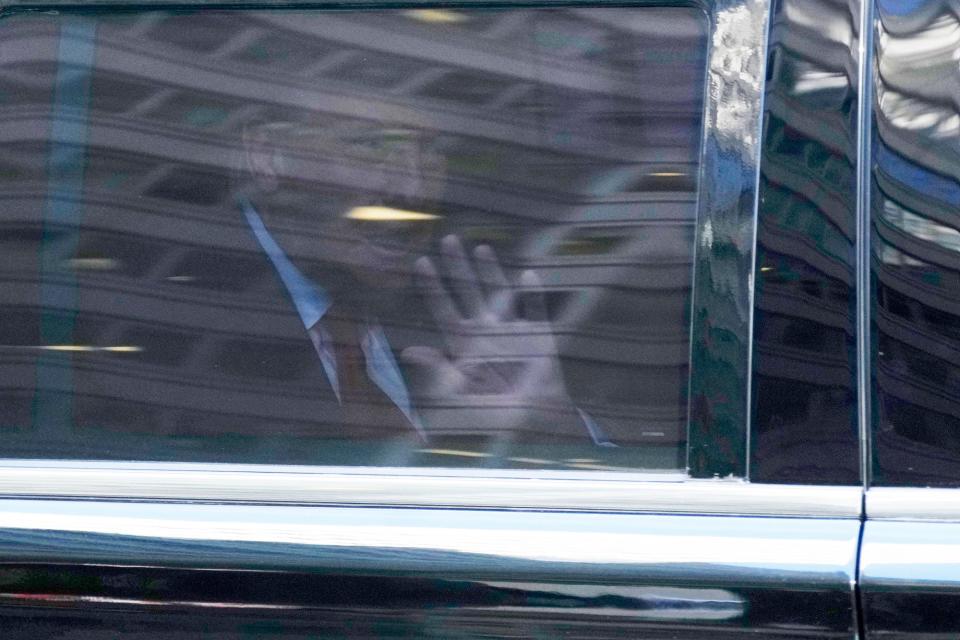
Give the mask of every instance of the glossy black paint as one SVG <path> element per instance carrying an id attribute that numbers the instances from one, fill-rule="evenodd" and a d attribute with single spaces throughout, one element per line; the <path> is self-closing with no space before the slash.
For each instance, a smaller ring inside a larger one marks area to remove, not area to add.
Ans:
<path id="1" fill-rule="evenodd" d="M 335 637 L 365 639 L 402 637 L 427 638 L 483 638 L 496 637 L 625 639 L 669 634 L 671 638 L 747 638 L 766 628 L 769 638 L 805 637 L 783 628 L 774 632 L 771 627 L 792 626 L 782 613 L 790 610 L 797 625 L 811 612 L 826 605 L 823 600 L 804 591 L 745 589 L 738 593 L 751 602 L 751 614 L 732 624 L 685 623 L 681 618 L 657 621 L 657 602 L 634 601 L 614 594 L 579 599 L 550 590 L 549 584 L 535 591 L 520 584 L 491 587 L 482 582 L 408 577 L 238 573 L 32 565 L 0 569 L 0 583 L 18 593 L 0 595 L 0 615 L 7 639 L 16 640 L 49 636 L 97 640 L 135 634 L 137 638 L 184 638 L 206 633 L 214 637 Z M 852 618 L 848 598 L 837 597 L 820 613 L 817 637 L 849 637 L 847 632 L 828 632 L 827 628 L 843 628 Z"/>
<path id="2" fill-rule="evenodd" d="M 862 598 L 863 620 L 867 639 L 884 638 L 903 640 L 956 637 L 960 630 L 960 620 L 956 615 L 960 602 L 960 566 L 957 543 L 960 526 L 956 522 L 912 521 L 871 521 L 866 523 L 862 542 L 859 579 Z"/>
<path id="3" fill-rule="evenodd" d="M 960 605 L 960 593 L 936 592 L 925 591 L 907 594 L 903 593 L 868 590 L 864 597 L 866 612 L 866 620 L 870 633 L 868 637 L 899 638 L 931 637 L 925 634 L 941 634 L 944 638 L 957 635 L 958 627 L 955 613 Z"/>
<path id="4" fill-rule="evenodd" d="M 855 335 L 856 327 L 855 288 L 857 92 L 859 3 L 840 0 L 785 0 L 775 3 L 768 59 L 759 193 L 753 363 L 752 481 L 821 484 L 856 484 L 859 480 Z"/>
<path id="5" fill-rule="evenodd" d="M 2 518 L 19 523 L 0 530 L 0 624 L 18 640 L 44 633 L 95 640 L 144 634 L 146 638 L 241 637 L 269 632 L 278 637 L 585 638 L 702 637 L 851 638 L 855 627 L 851 584 L 860 525 L 855 519 L 811 519 L 339 508 L 226 506 L 222 505 L 0 501 Z"/>
<path id="6" fill-rule="evenodd" d="M 724 0 L 711 5 L 711 46 L 708 54 L 705 125 L 702 153 L 691 322 L 690 389 L 687 467 L 692 478 L 748 477 L 749 457 L 749 393 L 751 305 L 750 279 L 754 260 L 754 230 L 757 199 L 756 187 L 764 59 L 769 3 L 764 0 Z"/>

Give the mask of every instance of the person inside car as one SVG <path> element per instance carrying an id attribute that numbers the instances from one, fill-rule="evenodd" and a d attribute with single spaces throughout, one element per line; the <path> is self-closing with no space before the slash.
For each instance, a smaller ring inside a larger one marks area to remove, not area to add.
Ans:
<path id="1" fill-rule="evenodd" d="M 341 417 L 333 422 L 350 426 L 346 437 L 402 435 L 424 443 L 466 438 L 501 443 L 517 441 L 581 442 L 613 447 L 590 416 L 576 407 L 567 390 L 540 278 L 531 269 L 512 275 L 488 243 L 469 248 L 456 233 L 439 234 L 450 205 L 443 203 L 444 160 L 442 143 L 413 127 L 381 126 L 307 126 L 275 121 L 244 127 L 241 179 L 235 193 L 238 206 L 261 252 L 273 267 L 312 345 Z M 332 203 L 317 203 L 310 224 L 329 253 L 321 259 L 333 265 L 334 281 L 322 282 L 305 274 L 271 231 L 268 219 L 274 208 L 284 206 L 285 190 L 292 176 L 327 185 L 345 196 Z M 436 328 L 426 333 L 433 344 L 405 343 L 398 311 L 425 304 Z"/>

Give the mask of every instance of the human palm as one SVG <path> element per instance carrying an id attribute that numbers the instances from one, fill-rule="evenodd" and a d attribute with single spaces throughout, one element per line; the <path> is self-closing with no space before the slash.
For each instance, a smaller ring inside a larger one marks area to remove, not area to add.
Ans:
<path id="1" fill-rule="evenodd" d="M 423 256 L 416 263 L 417 281 L 444 339 L 446 350 L 423 346 L 408 347 L 400 354 L 403 360 L 417 369 L 414 390 L 419 408 L 431 434 L 488 435 L 519 431 L 567 432 L 585 435 L 564 383 L 555 337 L 548 319 L 543 286 L 534 271 L 523 271 L 515 285 L 507 278 L 491 246 L 479 245 L 469 257 L 459 239 L 451 235 L 441 241 L 440 272 L 432 259 Z"/>

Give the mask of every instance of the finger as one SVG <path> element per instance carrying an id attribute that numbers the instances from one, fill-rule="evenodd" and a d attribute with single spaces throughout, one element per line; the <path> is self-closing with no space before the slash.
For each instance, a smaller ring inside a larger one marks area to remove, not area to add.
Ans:
<path id="1" fill-rule="evenodd" d="M 464 378 L 462 374 L 442 352 L 434 348 L 425 346 L 413 346 L 403 350 L 400 355 L 401 361 L 417 369 L 417 373 L 413 377 L 414 384 L 413 388 L 425 395 L 444 396 L 452 394 L 462 386 Z"/>
<path id="2" fill-rule="evenodd" d="M 426 299 L 434 319 L 442 326 L 448 326 L 456 323 L 462 319 L 440 278 L 432 261 L 426 257 L 421 257 L 416 261 L 415 266 L 417 277 L 417 282 Z"/>
<path id="3" fill-rule="evenodd" d="M 459 239 L 454 235 L 447 235 L 441 242 L 441 251 L 442 263 L 446 274 L 452 282 L 456 293 L 462 303 L 468 317 L 478 317 L 484 310 L 484 301 L 476 273 Z"/>
<path id="4" fill-rule="evenodd" d="M 514 293 L 506 277 L 494 250 L 488 245 L 480 245 L 474 251 L 475 262 L 480 278 L 486 291 L 489 311 L 497 318 L 505 320 L 513 319 L 514 313 Z"/>
<path id="5" fill-rule="evenodd" d="M 535 272 L 531 270 L 526 270 L 521 274 L 520 281 L 520 285 L 522 292 L 521 298 L 523 309 L 523 314 L 526 319 L 533 321 L 547 321 L 548 317 L 545 292 L 542 282 Z"/>

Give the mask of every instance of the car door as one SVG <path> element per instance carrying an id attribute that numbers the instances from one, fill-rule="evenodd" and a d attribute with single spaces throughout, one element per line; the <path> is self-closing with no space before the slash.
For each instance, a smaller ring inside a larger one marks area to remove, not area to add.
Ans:
<path id="1" fill-rule="evenodd" d="M 857 223 L 862 169 L 860 26 L 866 14 L 856 2 L 719 0 L 701 3 L 431 5 L 418 3 L 322 5 L 9 5 L 0 23 L 4 213 L 3 461 L 0 472 L 0 624 L 9 638 L 475 637 L 854 637 L 859 632 L 855 582 L 861 523 L 861 386 Z"/>
<path id="2" fill-rule="evenodd" d="M 877 1 L 873 21 L 873 100 L 870 201 L 873 287 L 871 300 L 873 393 L 871 474 L 860 572 L 867 637 L 913 637 L 925 634 L 948 636 L 958 628 L 954 612 L 958 593 L 956 485 L 958 477 L 956 434 L 957 416 L 956 357 L 956 208 L 957 198 L 956 135 L 949 123 L 957 108 L 939 99 L 956 73 L 948 60 L 957 54 L 957 44 L 947 35 L 957 22 L 955 13 L 934 3 L 902 4 Z"/>

